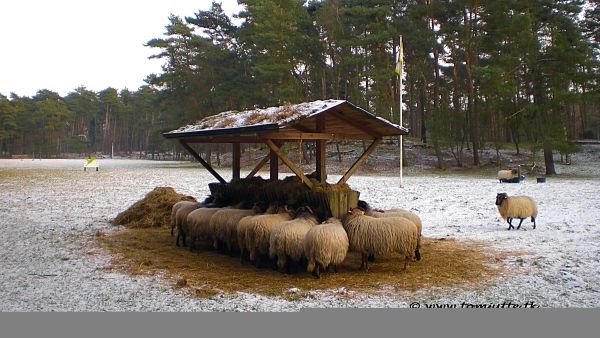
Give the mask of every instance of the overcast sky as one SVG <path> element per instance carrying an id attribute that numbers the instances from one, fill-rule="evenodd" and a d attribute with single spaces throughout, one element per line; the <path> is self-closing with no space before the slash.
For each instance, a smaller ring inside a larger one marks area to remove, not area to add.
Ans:
<path id="1" fill-rule="evenodd" d="M 80 86 L 96 91 L 109 88 L 137 90 L 143 84 L 147 75 L 160 72 L 162 61 L 148 60 L 148 56 L 158 52 L 142 45 L 150 39 L 163 36 L 170 12 L 183 17 L 192 16 L 200 9 L 210 9 L 211 0 L 93 0 L 8 0 L 0 3 L 0 93 L 7 96 L 12 92 L 22 96 L 33 96 L 39 89 L 49 89 L 63 96 Z M 237 0 L 222 0 L 224 11 L 230 15 L 239 11 Z"/>

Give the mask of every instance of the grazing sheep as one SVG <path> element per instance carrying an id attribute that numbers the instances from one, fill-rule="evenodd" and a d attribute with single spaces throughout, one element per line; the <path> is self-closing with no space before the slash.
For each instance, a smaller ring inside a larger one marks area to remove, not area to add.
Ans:
<path id="1" fill-rule="evenodd" d="M 186 235 L 183 229 L 183 225 L 186 221 L 187 215 L 192 211 L 201 207 L 206 207 L 210 208 L 215 207 L 213 202 L 214 200 L 213 196 L 210 195 L 201 203 L 185 201 L 181 201 L 175 204 L 172 209 L 171 218 L 171 235 L 173 235 L 173 230 L 175 226 L 178 230 L 178 234 L 176 240 L 176 245 L 179 246 L 179 239 L 181 238 L 184 246 L 186 245 L 185 241 Z"/>
<path id="2" fill-rule="evenodd" d="M 336 273 L 337 271 L 337 265 L 343 262 L 347 254 L 349 247 L 349 240 L 346 232 L 340 220 L 335 218 L 331 218 L 322 224 L 317 225 L 311 228 L 306 234 L 304 242 L 304 250 L 308 263 L 307 269 L 310 271 L 313 265 L 312 273 L 315 277 L 320 278 L 320 272 L 327 269 L 331 265 Z"/>
<path id="3" fill-rule="evenodd" d="M 201 203 L 190 202 L 186 201 L 182 201 L 177 203 L 176 205 L 180 203 L 186 202 L 186 204 L 182 204 L 178 206 L 177 210 L 175 212 L 174 222 L 172 223 L 171 234 L 173 234 L 173 228 L 176 227 L 178 231 L 176 241 L 176 246 L 179 246 L 180 238 L 184 247 L 186 244 L 186 236 L 184 222 L 185 224 L 188 214 L 193 211 L 203 206 Z"/>
<path id="4" fill-rule="evenodd" d="M 497 178 L 498 178 L 500 182 L 503 182 L 505 180 L 510 181 L 508 180 L 513 180 L 518 175 L 517 170 L 513 169 L 509 170 L 499 170 L 497 174 Z"/>
<path id="5" fill-rule="evenodd" d="M 270 235 L 273 229 L 279 224 L 289 220 L 292 218 L 288 209 L 286 207 L 279 210 L 278 213 L 253 216 L 251 216 L 250 225 L 245 228 L 245 248 L 249 251 L 249 260 L 258 264 L 258 259 L 268 255 Z"/>
<path id="6" fill-rule="evenodd" d="M 364 211 L 358 208 L 354 208 L 349 211 L 343 223 L 349 237 L 350 250 L 356 251 L 361 253 L 362 259 L 361 269 L 368 271 L 368 258 L 369 254 L 382 255 L 398 252 L 405 258 L 404 267 L 406 271 L 410 259 L 417 250 L 418 234 L 417 226 L 412 222 L 405 218 L 376 218 L 364 215 Z"/>
<path id="7" fill-rule="evenodd" d="M 246 257 L 247 258 L 250 249 L 247 238 L 255 222 L 253 218 L 258 217 L 260 221 L 262 215 L 263 216 L 277 214 L 280 208 L 277 204 L 271 204 L 267 209 L 264 214 L 260 215 L 247 216 L 242 218 L 240 220 L 235 228 L 237 242 L 241 255 L 242 263 Z"/>
<path id="8" fill-rule="evenodd" d="M 190 249 L 194 249 L 196 240 L 201 239 L 212 239 L 212 235 L 210 229 L 210 220 L 213 215 L 222 208 L 198 208 L 198 209 L 191 211 L 188 215 L 184 224 L 184 234 L 189 235 L 190 237 Z"/>
<path id="9" fill-rule="evenodd" d="M 421 258 L 420 251 L 421 247 L 422 227 L 422 223 L 420 218 L 414 213 L 410 211 L 404 209 L 398 208 L 396 209 L 391 209 L 384 212 L 374 212 L 370 215 L 366 213 L 364 214 L 377 218 L 381 218 L 400 217 L 405 218 L 409 220 L 414 223 L 417 227 L 419 235 L 418 239 L 417 246 L 414 257 L 418 262 Z"/>
<path id="10" fill-rule="evenodd" d="M 269 256 L 272 260 L 277 256 L 277 268 L 281 269 L 286 268 L 286 272 L 290 273 L 290 262 L 300 262 L 304 256 L 304 238 L 309 230 L 318 223 L 312 211 L 309 207 L 300 207 L 297 211 L 294 219 L 280 223 L 274 227 L 270 234 L 269 243 Z"/>
<path id="11" fill-rule="evenodd" d="M 175 235 L 174 234 L 174 229 L 176 225 L 175 218 L 176 213 L 178 209 L 185 205 L 199 205 L 199 203 L 191 201 L 187 201 L 183 200 L 185 201 L 180 201 L 175 203 L 172 208 L 170 220 L 171 230 L 171 236 Z"/>
<path id="12" fill-rule="evenodd" d="M 225 209 L 225 208 L 216 212 L 210 219 L 210 226 L 212 230 L 213 238 L 213 247 L 218 250 L 220 245 L 223 250 L 223 245 L 228 252 L 233 253 L 232 249 L 237 242 L 238 241 L 232 242 L 232 235 L 241 219 L 247 216 L 255 215 L 255 210 L 251 209 Z"/>
<path id="13" fill-rule="evenodd" d="M 533 224 L 533 229 L 537 228 L 536 227 L 537 207 L 534 199 L 528 196 L 509 196 L 505 193 L 497 193 L 496 205 L 502 218 L 507 221 L 509 225 L 508 230 L 515 229 L 511 222 L 515 218 L 519 218 L 520 222 L 516 229 L 519 229 L 524 219 L 530 217 Z"/>

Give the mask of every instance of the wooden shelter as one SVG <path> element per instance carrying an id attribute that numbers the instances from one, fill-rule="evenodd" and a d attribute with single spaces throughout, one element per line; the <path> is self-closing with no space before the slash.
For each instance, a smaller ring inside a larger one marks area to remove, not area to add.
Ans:
<path id="1" fill-rule="evenodd" d="M 270 165 L 270 180 L 278 180 L 279 159 L 313 192 L 316 186 L 281 150 L 282 145 L 289 141 L 316 142 L 316 181 L 325 185 L 327 176 L 325 148 L 327 140 L 373 140 L 370 145 L 337 183 L 339 185 L 345 183 L 381 142 L 384 136 L 406 135 L 409 130 L 370 113 L 345 100 L 323 100 L 317 101 L 244 111 L 228 111 L 209 117 L 197 122 L 163 134 L 167 139 L 177 139 L 186 150 L 197 160 L 222 184 L 228 183 L 189 145 L 195 143 L 231 143 L 233 151 L 232 180 L 240 179 L 240 167 L 241 143 L 264 143 L 269 147 L 270 153 L 258 163 L 246 178 L 252 178 L 268 161 Z M 344 192 L 328 197 L 328 206 L 333 216 L 340 217 L 351 207 L 355 206 L 358 199 L 358 193 L 348 197 Z"/>

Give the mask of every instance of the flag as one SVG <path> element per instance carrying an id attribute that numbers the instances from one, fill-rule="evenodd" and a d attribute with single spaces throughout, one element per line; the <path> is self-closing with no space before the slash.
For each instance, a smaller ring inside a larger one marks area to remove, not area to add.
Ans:
<path id="1" fill-rule="evenodd" d="M 399 47 L 398 52 L 396 65 L 395 72 L 397 74 L 400 76 L 402 76 L 403 64 L 403 48 L 402 37 L 400 37 L 399 43 Z"/>

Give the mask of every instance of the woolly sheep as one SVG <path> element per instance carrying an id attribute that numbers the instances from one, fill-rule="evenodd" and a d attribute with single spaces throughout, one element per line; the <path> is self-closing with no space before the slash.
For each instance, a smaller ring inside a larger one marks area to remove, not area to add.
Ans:
<path id="1" fill-rule="evenodd" d="M 182 239 L 182 243 L 185 247 L 186 243 L 186 236 L 184 222 L 185 224 L 187 217 L 189 213 L 201 207 L 203 205 L 200 203 L 186 201 L 182 201 L 177 203 L 176 205 L 180 203 L 185 202 L 185 204 L 180 204 L 175 212 L 174 218 L 174 222 L 172 224 L 171 233 L 173 233 L 173 227 L 176 227 L 178 232 L 176 240 L 176 245 L 179 246 L 180 239 Z"/>
<path id="2" fill-rule="evenodd" d="M 184 226 L 184 233 L 189 234 L 190 238 L 190 249 L 193 249 L 195 247 L 195 243 L 197 239 L 212 239 L 212 235 L 210 229 L 210 220 L 213 215 L 222 208 L 199 208 L 189 213 L 186 219 Z"/>
<path id="3" fill-rule="evenodd" d="M 246 257 L 250 250 L 246 237 L 248 236 L 251 229 L 255 224 L 254 218 L 261 218 L 260 216 L 272 215 L 278 213 L 280 208 L 277 204 L 271 204 L 267 209 L 264 214 L 260 215 L 248 216 L 244 217 L 239 221 L 235 230 L 236 234 L 237 242 L 241 255 L 242 262 Z"/>
<path id="4" fill-rule="evenodd" d="M 304 255 L 304 237 L 309 230 L 318 223 L 312 211 L 309 207 L 302 207 L 298 209 L 296 217 L 294 219 L 280 223 L 274 227 L 270 234 L 269 243 L 269 257 L 272 259 L 277 257 L 277 268 L 282 269 L 285 267 L 289 273 L 289 261 L 300 262 Z"/>
<path id="5" fill-rule="evenodd" d="M 418 261 L 421 259 L 420 250 L 421 246 L 422 228 L 422 222 L 420 218 L 413 212 L 403 208 L 395 208 L 387 210 L 376 209 L 371 207 L 366 201 L 359 200 L 358 207 L 364 211 L 365 215 L 374 217 L 378 218 L 399 217 L 403 217 L 408 219 L 414 223 L 418 227 L 419 237 L 417 247 L 414 258 Z M 369 257 L 370 261 L 374 261 L 374 256 L 372 255 Z"/>
<path id="6" fill-rule="evenodd" d="M 502 218 L 507 221 L 509 225 L 508 230 L 515 229 L 511 222 L 515 218 L 519 218 L 520 222 L 516 229 L 519 229 L 524 219 L 530 217 L 533 224 L 533 229 L 537 228 L 536 227 L 537 207 L 534 199 L 528 196 L 508 196 L 507 193 L 498 193 L 496 199 L 496 205 Z"/>
<path id="7" fill-rule="evenodd" d="M 420 218 L 414 213 L 410 211 L 404 209 L 398 208 L 396 209 L 391 209 L 384 212 L 374 212 L 370 215 L 366 213 L 364 214 L 377 218 L 403 217 L 407 219 L 414 223 L 417 227 L 419 235 L 417 244 L 417 248 L 415 252 L 415 258 L 418 262 L 421 258 L 420 251 L 421 246 L 422 228 L 422 223 Z"/>
<path id="8" fill-rule="evenodd" d="M 238 224 L 241 219 L 247 216 L 255 215 L 255 211 L 252 209 L 221 209 L 212 216 L 210 220 L 210 227 L 212 228 L 213 238 L 213 245 L 215 249 L 219 249 L 219 244 L 226 246 L 227 251 L 232 253 L 232 249 L 237 243 L 237 233 L 236 229 Z"/>
<path id="9" fill-rule="evenodd" d="M 310 271 L 312 266 L 312 273 L 315 277 L 320 278 L 320 271 L 327 269 L 331 264 L 337 273 L 337 265 L 343 262 L 347 254 L 349 247 L 349 240 L 346 232 L 340 220 L 335 218 L 330 218 L 322 224 L 317 225 L 311 228 L 305 236 L 304 245 L 304 250 L 308 263 L 307 269 Z"/>
<path id="10" fill-rule="evenodd" d="M 513 169 L 509 170 L 499 170 L 497 174 L 497 177 L 501 183 L 504 180 L 510 180 L 514 179 L 517 175 L 517 170 Z"/>
<path id="11" fill-rule="evenodd" d="M 171 237 L 175 226 L 178 230 L 178 234 L 176 240 L 176 245 L 179 246 L 179 239 L 181 238 L 184 246 L 186 245 L 185 241 L 186 235 L 183 229 L 183 225 L 186 221 L 187 215 L 192 211 L 198 208 L 203 207 L 215 207 L 214 202 L 213 204 L 214 199 L 212 195 L 209 195 L 202 203 L 187 201 L 182 201 L 175 203 L 172 209 L 171 218 Z"/>
<path id="12" fill-rule="evenodd" d="M 361 209 L 355 208 L 349 211 L 344 220 L 344 227 L 348 234 L 350 249 L 361 253 L 362 259 L 361 269 L 368 271 L 368 258 L 369 254 L 382 255 L 398 252 L 405 258 L 404 265 L 404 270 L 406 270 L 410 259 L 417 250 L 418 232 L 417 226 L 412 222 L 405 218 L 375 218 L 370 216 L 366 216 Z"/>
<path id="13" fill-rule="evenodd" d="M 251 216 L 250 225 L 245 228 L 245 247 L 248 251 L 250 261 L 256 262 L 260 255 L 268 255 L 270 235 L 273 229 L 279 224 L 289 220 L 292 218 L 286 207 L 277 213 Z"/>
<path id="14" fill-rule="evenodd" d="M 191 201 L 180 201 L 175 203 L 172 207 L 171 215 L 170 219 L 171 231 L 171 236 L 175 235 L 174 234 L 175 222 L 175 216 L 178 209 L 185 205 L 192 205 L 199 204 L 199 203 Z"/>

